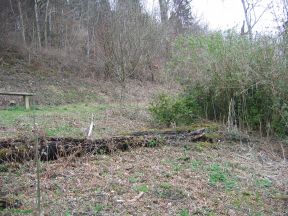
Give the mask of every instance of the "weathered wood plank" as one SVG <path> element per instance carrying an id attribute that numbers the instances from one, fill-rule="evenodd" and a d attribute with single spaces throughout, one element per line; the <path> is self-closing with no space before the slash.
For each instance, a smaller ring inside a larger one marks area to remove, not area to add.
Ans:
<path id="1" fill-rule="evenodd" d="M 34 96 L 35 94 L 34 93 L 20 92 L 0 92 L 0 95 L 4 95 L 19 96 Z"/>
<path id="2" fill-rule="evenodd" d="M 29 99 L 30 97 L 35 95 L 34 93 L 20 92 L 0 92 L 0 95 L 16 96 L 22 96 L 24 101 L 24 104 L 26 109 L 30 109 L 30 104 Z"/>

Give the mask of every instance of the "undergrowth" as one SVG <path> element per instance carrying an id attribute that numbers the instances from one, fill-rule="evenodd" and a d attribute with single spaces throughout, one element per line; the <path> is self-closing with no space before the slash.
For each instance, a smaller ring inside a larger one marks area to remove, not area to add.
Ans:
<path id="1" fill-rule="evenodd" d="M 162 94 L 151 103 L 150 107 L 150 111 L 157 122 L 168 125 L 172 123 L 181 124 L 190 124 L 198 118 L 202 118 L 227 122 L 229 120 L 231 125 L 251 130 L 258 130 L 267 135 L 274 133 L 280 136 L 288 136 L 288 88 L 286 84 L 288 79 L 287 73 L 286 56 L 283 52 L 283 42 L 277 38 L 262 36 L 252 41 L 231 31 L 227 32 L 209 33 L 208 35 L 190 36 L 181 36 L 176 39 L 173 49 L 173 56 L 167 67 L 168 75 L 177 79 L 182 85 L 185 91 L 177 96 L 164 95 Z"/>

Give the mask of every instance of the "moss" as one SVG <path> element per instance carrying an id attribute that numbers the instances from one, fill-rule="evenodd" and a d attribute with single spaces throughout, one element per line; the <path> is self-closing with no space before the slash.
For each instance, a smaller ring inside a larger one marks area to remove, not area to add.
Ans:
<path id="1" fill-rule="evenodd" d="M 207 134 L 206 132 L 206 137 L 211 139 L 214 140 L 218 140 L 223 139 L 223 135 L 219 134 L 221 133 L 213 132 L 208 132 Z"/>
<path id="2" fill-rule="evenodd" d="M 206 149 L 218 149 L 219 145 L 218 143 L 203 142 L 199 142 L 195 145 L 195 149 L 198 151 L 200 151 L 200 152 L 205 150 Z"/>
<path id="3" fill-rule="evenodd" d="M 4 148 L 0 149 L 0 161 L 3 160 L 4 160 L 8 157 L 11 156 L 12 152 L 12 150 L 8 148 Z"/>
<path id="4" fill-rule="evenodd" d="M 256 211 L 262 209 L 264 204 L 263 201 L 262 196 L 259 191 L 254 192 L 250 192 L 244 191 L 243 192 L 234 194 L 234 198 L 232 198 L 231 203 L 232 205 L 238 209 L 245 209 L 249 208 L 253 211 Z"/>
<path id="5" fill-rule="evenodd" d="M 19 145 L 21 146 L 17 147 L 17 152 L 21 154 L 22 155 L 26 154 L 29 150 L 28 147 L 24 145 Z"/>
<path id="6" fill-rule="evenodd" d="M 218 131 L 220 129 L 220 125 L 218 123 L 207 121 L 203 122 L 200 122 L 192 124 L 193 127 L 196 128 L 205 128 L 209 131 Z"/>

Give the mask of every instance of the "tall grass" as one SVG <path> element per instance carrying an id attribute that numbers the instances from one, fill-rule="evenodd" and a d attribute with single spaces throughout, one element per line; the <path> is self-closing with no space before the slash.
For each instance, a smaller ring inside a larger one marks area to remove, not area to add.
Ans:
<path id="1" fill-rule="evenodd" d="M 260 130 L 267 133 L 274 132 L 280 135 L 288 135 L 288 74 L 284 49 L 285 41 L 278 38 L 263 36 L 259 37 L 252 41 L 245 37 L 239 35 L 232 31 L 223 33 L 217 32 L 204 35 L 179 37 L 175 42 L 173 48 L 173 55 L 167 70 L 169 75 L 177 79 L 185 88 L 185 93 L 178 97 L 180 98 L 187 97 L 187 95 L 192 95 L 197 106 L 193 105 L 199 109 L 194 111 L 209 119 L 227 121 L 229 116 L 231 116 L 231 110 L 235 113 L 233 123 L 240 127 L 243 127 L 254 130 Z M 154 109 L 158 109 L 154 101 Z"/>

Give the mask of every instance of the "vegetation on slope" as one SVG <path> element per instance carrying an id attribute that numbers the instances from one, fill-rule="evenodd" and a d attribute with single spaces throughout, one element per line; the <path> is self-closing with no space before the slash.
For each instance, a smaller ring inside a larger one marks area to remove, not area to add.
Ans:
<path id="1" fill-rule="evenodd" d="M 229 121 L 232 126 L 254 130 L 258 130 L 266 135 L 274 133 L 283 136 L 288 136 L 288 88 L 286 84 L 288 80 L 287 68 L 286 61 L 285 42 L 272 37 L 260 36 L 253 41 L 229 31 L 225 33 L 211 33 L 207 35 L 193 36 L 183 36 L 178 38 L 174 43 L 173 56 L 167 68 L 172 76 L 178 79 L 184 86 L 184 92 L 175 98 L 163 95 L 161 96 L 152 103 L 150 110 L 156 119 L 161 122 L 168 124 L 172 122 L 189 124 L 197 117 L 205 118 L 225 122 Z"/>

